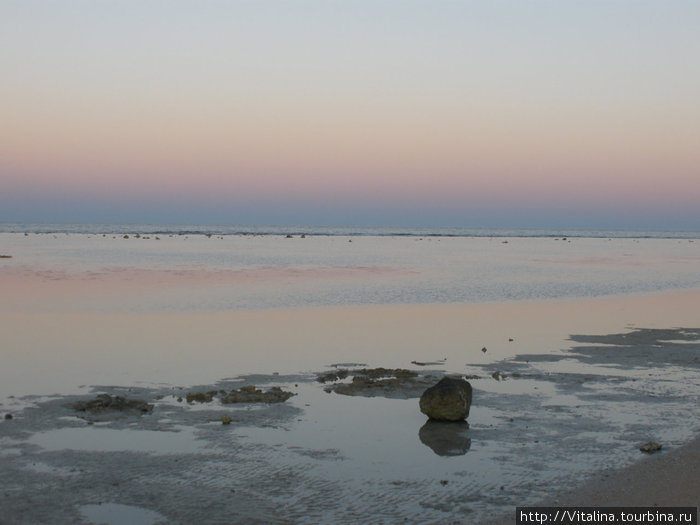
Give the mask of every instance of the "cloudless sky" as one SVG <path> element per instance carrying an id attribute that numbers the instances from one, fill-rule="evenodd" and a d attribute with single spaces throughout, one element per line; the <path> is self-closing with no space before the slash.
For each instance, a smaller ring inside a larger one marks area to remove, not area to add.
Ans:
<path id="1" fill-rule="evenodd" d="M 190 223 L 700 229 L 700 1 L 593 1 L 287 0 L 283 1 L 83 0 L 0 0 L 0 221 Z"/>

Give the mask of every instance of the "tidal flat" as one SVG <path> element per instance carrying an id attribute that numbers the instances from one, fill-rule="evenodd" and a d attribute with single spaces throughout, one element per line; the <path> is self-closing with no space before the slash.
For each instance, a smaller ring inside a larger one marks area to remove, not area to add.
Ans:
<path id="1" fill-rule="evenodd" d="M 199 239 L 193 252 L 182 238 L 158 255 L 155 271 L 147 253 L 131 269 L 102 271 L 104 239 L 79 238 L 62 247 L 61 261 L 42 252 L 46 239 L 29 237 L 29 249 L 17 238 L 1 251 L 14 254 L 1 268 L 0 329 L 3 336 L 0 394 L 0 418 L 0 508 L 8 523 L 380 523 L 487 522 L 496 515 L 509 515 L 517 505 L 536 503 L 579 481 L 633 465 L 646 456 L 638 448 L 650 440 L 664 445 L 654 457 L 670 456 L 699 434 L 700 374 L 700 291 L 693 289 L 622 295 L 444 304 L 323 305 L 310 300 L 306 307 L 247 309 L 187 307 L 202 302 L 218 305 L 223 293 L 206 269 L 185 269 L 180 282 L 173 247 L 195 253 L 209 240 Z M 397 274 L 366 269 L 349 277 L 326 273 L 263 270 L 260 283 L 243 279 L 243 293 L 296 297 L 305 289 L 311 297 L 325 298 L 357 281 L 360 286 L 415 287 L 411 275 L 425 282 L 437 279 L 417 261 Z M 468 377 L 474 391 L 468 423 L 446 426 L 429 423 L 417 407 L 420 391 L 446 374 Z M 633 260 L 642 270 L 669 276 L 677 264 L 688 270 L 698 261 L 696 251 L 664 257 L 646 246 Z M 606 283 L 605 262 L 580 262 L 582 249 L 559 242 L 552 258 L 594 273 L 592 280 Z M 231 392 L 293 393 L 278 402 L 223 403 Z M 548 239 L 492 247 L 529 262 Z M 133 401 L 104 412 L 79 410 L 101 395 Z M 267 258 L 283 257 L 289 239 L 261 239 Z M 385 382 L 365 390 L 339 388 L 361 375 Z M 412 253 L 435 250 L 413 240 L 387 239 Z M 225 292 L 235 294 L 240 281 L 225 275 Z M 628 259 L 611 255 L 613 277 Z M 612 249 L 601 239 L 591 246 L 596 253 Z M 587 280 L 578 273 L 570 278 L 577 288 Z M 369 377 L 380 367 L 394 375 Z M 475 246 L 464 240 L 463 257 Z M 636 247 L 629 239 L 622 251 Z"/>
<path id="2" fill-rule="evenodd" d="M 329 372 L 240 376 L 211 384 L 182 387 L 93 386 L 76 395 L 32 396 L 9 400 L 1 409 L 14 417 L 0 422 L 0 467 L 3 473 L 3 515 L 13 523 L 90 522 L 103 504 L 105 514 L 117 504 L 146 512 L 141 523 L 299 522 L 351 523 L 428 522 L 481 522 L 520 505 L 533 504 L 575 479 L 629 465 L 643 456 L 638 447 L 649 439 L 663 443 L 665 454 L 697 435 L 698 382 L 700 378 L 700 329 L 639 330 L 602 337 L 572 337 L 576 345 L 559 353 L 518 355 L 497 363 L 466 365 L 475 395 L 468 424 L 433 423 L 420 414 L 413 381 L 435 381 L 446 373 L 446 367 L 417 370 L 410 383 L 346 395 L 331 391 L 317 379 Z M 199 403 L 187 393 L 231 391 L 253 385 L 265 391 L 275 387 L 294 393 L 285 402 L 225 404 L 219 396 Z M 148 403 L 150 410 L 123 408 L 93 413 L 75 408 L 101 394 Z M 121 523 L 103 516 L 95 522 Z M 586 364 L 578 372 L 574 363 Z"/>

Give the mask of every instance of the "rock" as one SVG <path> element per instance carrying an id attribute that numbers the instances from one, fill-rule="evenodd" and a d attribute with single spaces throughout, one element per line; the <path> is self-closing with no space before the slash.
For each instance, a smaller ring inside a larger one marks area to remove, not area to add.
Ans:
<path id="1" fill-rule="evenodd" d="M 457 456 L 466 454 L 471 445 L 471 439 L 466 435 L 470 425 L 464 421 L 450 422 L 429 420 L 419 429 L 419 438 L 422 443 L 427 446 L 436 454 L 442 456 Z"/>
<path id="2" fill-rule="evenodd" d="M 399 398 L 418 397 L 431 382 L 426 376 L 419 376 L 418 372 L 406 369 L 365 368 L 361 369 L 349 370 L 346 376 L 352 374 L 352 381 L 348 383 L 337 383 L 325 388 L 326 392 L 333 392 L 343 395 L 371 397 L 377 396 Z"/>
<path id="3" fill-rule="evenodd" d="M 650 454 L 658 451 L 662 449 L 662 445 L 656 442 L 650 441 L 639 447 L 640 451 Z"/>
<path id="4" fill-rule="evenodd" d="M 132 411 L 142 413 L 150 413 L 153 409 L 153 405 L 149 404 L 142 400 L 135 399 L 129 400 L 120 396 L 113 396 L 106 394 L 99 394 L 96 399 L 87 402 L 83 401 L 76 402 L 72 407 L 78 411 L 96 414 L 108 412 L 123 412 Z"/>
<path id="5" fill-rule="evenodd" d="M 480 350 L 484 353 L 485 353 L 487 352 L 487 348 L 485 347 L 484 347 Z"/>
<path id="6" fill-rule="evenodd" d="M 321 375 L 317 377 L 317 381 L 321 383 L 333 382 L 344 379 L 348 376 L 348 369 L 340 369 L 340 370 Z"/>
<path id="7" fill-rule="evenodd" d="M 420 398 L 419 404 L 421 412 L 425 414 L 431 419 L 441 421 L 460 421 L 468 418 L 472 397 L 472 388 L 469 382 L 461 378 L 445 377 L 435 385 L 427 389 Z"/>
<path id="8" fill-rule="evenodd" d="M 229 415 L 225 414 L 221 416 L 221 421 L 223 425 L 228 425 L 231 423 L 232 419 Z"/>
<path id="9" fill-rule="evenodd" d="M 186 393 L 186 399 L 189 404 L 195 402 L 202 403 L 209 402 L 213 401 L 213 397 L 217 394 L 217 391 L 213 390 L 215 391 L 190 393 Z"/>
<path id="10" fill-rule="evenodd" d="M 5 420 L 9 420 L 13 419 L 13 415 L 9 413 L 6 413 L 4 417 Z"/>
<path id="11" fill-rule="evenodd" d="M 283 391 L 280 387 L 271 387 L 266 393 L 254 386 L 245 386 L 237 390 L 233 390 L 227 394 L 222 394 L 221 399 L 222 404 L 258 402 L 269 403 L 279 403 L 285 401 L 296 394 L 287 391 Z"/>

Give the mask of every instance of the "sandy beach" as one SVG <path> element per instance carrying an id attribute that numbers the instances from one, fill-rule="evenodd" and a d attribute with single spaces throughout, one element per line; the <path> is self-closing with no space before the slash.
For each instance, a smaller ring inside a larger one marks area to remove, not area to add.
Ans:
<path id="1" fill-rule="evenodd" d="M 700 289 L 588 298 L 446 304 L 412 304 L 204 311 L 129 311 L 121 306 L 167 295 L 175 287 L 201 294 L 211 286 L 212 272 L 177 274 L 166 270 L 161 282 L 149 268 L 105 273 L 91 269 L 49 275 L 14 257 L 0 273 L 4 293 L 0 299 L 3 366 L 0 370 L 0 412 L 12 417 L 0 420 L 3 523 L 358 523 L 468 523 L 510 522 L 517 505 L 697 505 L 699 319 Z M 418 388 L 405 384 L 375 392 L 346 395 L 334 391 L 342 382 L 319 383 L 319 375 L 347 369 L 349 378 L 378 367 L 413 371 L 418 385 L 431 384 L 447 373 L 468 377 L 475 391 L 468 427 L 432 428 L 417 408 Z M 272 289 L 287 278 L 314 287 L 349 279 L 408 280 L 420 269 L 402 268 L 400 274 L 367 270 L 359 277 L 347 271 L 263 272 L 259 286 Z M 101 394 L 142 401 L 148 412 L 124 410 L 91 415 L 75 408 Z M 278 387 L 292 396 L 280 403 L 224 404 L 224 394 L 253 385 L 263 393 Z M 240 273 L 218 272 L 213 287 L 241 280 Z M 652 440 L 663 444 L 662 451 L 648 458 L 638 446 Z M 193 395 L 215 392 L 214 397 L 199 403 Z"/>

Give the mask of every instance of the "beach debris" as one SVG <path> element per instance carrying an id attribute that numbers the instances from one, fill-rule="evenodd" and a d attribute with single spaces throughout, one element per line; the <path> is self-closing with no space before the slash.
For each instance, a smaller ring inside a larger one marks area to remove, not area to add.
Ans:
<path id="1" fill-rule="evenodd" d="M 99 414 L 107 412 L 137 412 L 142 414 L 149 413 L 153 410 L 153 405 L 149 404 L 142 400 L 138 399 L 127 399 L 121 396 L 112 396 L 108 394 L 99 394 L 94 400 L 88 401 L 79 401 L 73 404 L 71 407 L 80 412 L 89 412 L 95 414 Z"/>
<path id="2" fill-rule="evenodd" d="M 465 421 L 449 422 L 443 421 L 429 420 L 419 429 L 419 438 L 422 443 L 427 446 L 437 455 L 446 457 L 453 456 L 458 456 L 466 454 L 471 445 L 471 439 L 466 435 L 470 425 Z"/>
<path id="3" fill-rule="evenodd" d="M 468 418 L 472 397 L 472 388 L 469 382 L 459 377 L 450 377 L 448 376 L 443 378 L 435 385 L 427 389 L 421 396 L 419 402 L 420 411 L 426 415 L 431 419 L 441 421 L 460 421 Z"/>
<path id="4" fill-rule="evenodd" d="M 650 441 L 646 443 L 639 447 L 639 450 L 645 453 L 651 454 L 656 452 L 662 449 L 662 445 L 658 443 L 653 441 Z"/>
<path id="5" fill-rule="evenodd" d="M 444 365 L 447 359 L 448 358 L 444 358 L 434 361 L 428 361 L 424 362 L 416 361 L 411 361 L 411 364 L 418 366 L 440 366 Z"/>
<path id="6" fill-rule="evenodd" d="M 231 423 L 232 419 L 229 415 L 225 414 L 221 416 L 221 421 L 223 425 L 228 425 Z"/>

